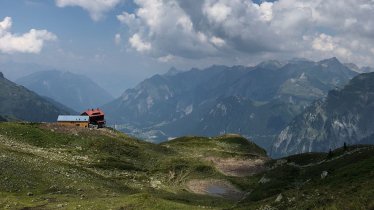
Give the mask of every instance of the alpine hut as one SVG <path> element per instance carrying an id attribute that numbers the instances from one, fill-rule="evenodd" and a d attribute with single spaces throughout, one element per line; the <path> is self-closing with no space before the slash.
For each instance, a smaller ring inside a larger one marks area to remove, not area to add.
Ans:
<path id="1" fill-rule="evenodd" d="M 59 115 L 57 121 L 57 122 L 59 125 L 70 126 L 74 126 L 86 128 L 89 127 L 89 117 L 87 116 L 82 116 L 76 115 L 78 116 L 70 115 Z"/>
<path id="2" fill-rule="evenodd" d="M 103 111 L 99 109 L 89 109 L 81 114 L 81 116 L 88 116 L 89 118 L 89 124 L 95 126 L 99 127 L 97 128 L 101 128 L 105 127 L 106 122 L 104 116 L 105 118 L 105 115 Z"/>

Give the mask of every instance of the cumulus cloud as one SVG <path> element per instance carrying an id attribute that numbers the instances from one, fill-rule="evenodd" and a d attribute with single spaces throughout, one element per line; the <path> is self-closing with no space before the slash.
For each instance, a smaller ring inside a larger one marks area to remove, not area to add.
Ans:
<path id="1" fill-rule="evenodd" d="M 40 53 L 44 45 L 44 41 L 52 41 L 57 39 L 57 36 L 52 33 L 45 30 L 40 30 L 32 29 L 28 32 L 23 34 L 11 34 L 10 30 L 12 26 L 12 17 L 5 17 L 3 21 L 0 22 L 0 52 L 9 54 L 16 53 Z"/>
<path id="2" fill-rule="evenodd" d="M 12 25 L 12 21 L 11 17 L 5 17 L 3 21 L 1 22 L 0 23 L 0 33 L 3 33 L 1 32 L 6 31 L 10 29 Z"/>
<path id="3" fill-rule="evenodd" d="M 119 21 L 128 27 L 130 35 L 129 46 L 142 53 L 146 53 L 157 58 L 162 58 L 171 55 L 187 58 L 218 57 L 256 56 L 261 55 L 268 57 L 274 57 L 286 54 L 290 56 L 305 56 L 318 59 L 324 56 L 330 57 L 336 56 L 345 61 L 374 64 L 371 58 L 374 47 L 374 0 L 348 0 L 344 1 L 326 0 L 280 0 L 273 2 L 262 1 L 259 5 L 250 0 L 133 0 L 138 7 L 133 13 L 125 12 L 117 16 Z"/>
<path id="4" fill-rule="evenodd" d="M 333 37 L 322 33 L 314 39 L 312 44 L 314 49 L 320 51 L 333 51 L 335 47 L 334 40 L 333 42 Z"/>
<path id="5" fill-rule="evenodd" d="M 232 11 L 231 7 L 223 2 L 219 2 L 209 1 L 204 5 L 204 7 L 203 9 L 208 19 L 212 22 L 221 23 L 225 21 L 228 17 Z"/>
<path id="6" fill-rule="evenodd" d="M 139 52 L 143 52 L 150 51 L 152 47 L 151 44 L 142 40 L 139 34 L 134 34 L 129 40 L 130 43 L 132 47 L 136 49 Z"/>
<path id="7" fill-rule="evenodd" d="M 122 41 L 122 38 L 120 34 L 118 32 L 116 35 L 115 33 L 114 40 L 114 41 L 116 45 L 120 45 Z"/>
<path id="8" fill-rule="evenodd" d="M 225 41 L 222 39 L 218 37 L 214 36 L 212 38 L 211 36 L 210 42 L 219 47 L 221 47 L 225 45 Z"/>
<path id="9" fill-rule="evenodd" d="M 130 36 L 129 41 L 130 45 L 136 50 L 143 53 L 149 53 L 156 57 L 162 57 L 170 54 L 175 55 L 182 55 L 186 57 L 197 57 L 209 55 L 214 53 L 214 46 L 209 41 L 210 35 L 194 28 L 194 25 L 189 16 L 180 6 L 178 2 L 174 1 L 152 0 L 134 0 L 140 7 L 134 14 L 124 13 L 117 17 L 121 22 L 128 26 L 133 35 Z"/>
<path id="10" fill-rule="evenodd" d="M 56 0 L 56 5 L 59 7 L 76 6 L 80 7 L 89 12 L 90 15 L 93 20 L 97 21 L 101 19 L 104 15 L 104 14 L 112 9 L 119 4 L 122 0 Z"/>
<path id="11" fill-rule="evenodd" d="M 157 60 L 160 62 L 165 63 L 169 62 L 175 58 L 173 55 L 165 55 L 167 56 L 159 57 Z"/>

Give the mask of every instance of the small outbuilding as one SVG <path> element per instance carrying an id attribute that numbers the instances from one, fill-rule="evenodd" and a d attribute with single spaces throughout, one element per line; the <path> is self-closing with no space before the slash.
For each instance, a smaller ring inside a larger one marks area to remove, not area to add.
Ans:
<path id="1" fill-rule="evenodd" d="M 82 116 L 76 115 L 78 116 L 70 115 L 59 115 L 57 121 L 57 122 L 59 125 L 68 126 L 75 126 L 79 127 L 88 128 L 89 126 L 90 120 L 88 116 Z"/>

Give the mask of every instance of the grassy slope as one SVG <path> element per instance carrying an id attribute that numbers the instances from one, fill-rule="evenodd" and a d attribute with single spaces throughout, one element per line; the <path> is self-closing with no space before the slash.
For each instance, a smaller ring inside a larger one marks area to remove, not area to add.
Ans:
<path id="1" fill-rule="evenodd" d="M 265 177 L 271 181 L 264 184 L 256 183 L 253 187 L 253 191 L 239 206 L 243 207 L 248 206 L 259 208 L 263 208 L 269 206 L 279 209 L 374 209 L 374 175 L 374 146 L 366 146 L 358 147 L 354 146 L 348 148 L 347 151 L 340 149 L 335 150 L 330 158 L 329 154 L 319 153 L 314 153 L 291 156 L 283 159 L 288 161 L 281 164 L 280 160 L 269 163 L 273 169 L 263 174 L 258 174 L 257 177 Z M 322 179 L 321 177 L 323 170 L 328 172 L 327 178 Z M 280 193 L 283 197 L 280 202 L 274 202 Z"/>
<path id="2" fill-rule="evenodd" d="M 115 131 L 108 130 L 100 131 L 75 128 L 67 129 L 51 125 L 12 123 L 1 123 L 0 131 L 0 209 L 7 207 L 11 208 L 32 207 L 39 206 L 47 209 L 66 204 L 65 208 L 73 208 L 79 205 L 95 209 L 114 208 L 126 207 L 158 209 L 162 208 L 179 209 L 201 208 L 199 206 L 208 205 L 213 208 L 229 207 L 233 205 L 232 201 L 206 196 L 192 194 L 186 190 L 185 182 L 194 178 L 210 178 L 225 179 L 226 177 L 220 173 L 208 162 L 194 155 L 186 155 L 187 147 L 194 148 L 192 144 L 183 149 L 174 143 L 160 145 L 156 145 L 134 139 Z M 233 148 L 249 145 L 247 153 L 253 148 L 264 154 L 263 150 L 248 142 L 244 138 L 233 137 L 231 143 L 230 138 L 216 139 L 206 139 L 205 151 L 212 150 L 212 155 L 226 155 L 235 156 Z M 244 147 L 238 156 L 244 155 L 246 151 Z M 27 196 L 28 192 L 33 192 L 34 196 Z M 157 201 L 156 206 L 153 201 Z"/>
<path id="3" fill-rule="evenodd" d="M 148 143 L 134 139 L 115 131 L 108 130 L 100 131 L 75 128 L 67 129 L 51 125 L 11 123 L 0 123 L 0 208 L 19 209 L 26 207 L 37 207 L 41 209 L 63 208 L 68 209 L 122 209 L 195 209 L 206 208 L 217 209 L 232 208 L 253 209 L 271 206 L 281 209 L 289 208 L 302 209 L 327 207 L 331 209 L 343 209 L 347 207 L 359 209 L 369 209 L 374 207 L 373 202 L 368 199 L 374 197 L 374 166 L 373 147 L 364 147 L 357 151 L 352 148 L 352 155 L 336 150 L 333 157 L 326 161 L 326 154 L 311 154 L 288 157 L 288 163 L 278 164 L 275 160 L 268 163 L 272 169 L 252 177 L 234 177 L 226 176 L 218 171 L 211 162 L 205 160 L 206 156 L 225 158 L 250 158 L 266 155 L 262 149 L 238 136 L 225 136 L 213 138 L 186 137 L 158 145 Z M 215 197 L 194 194 L 189 192 L 184 184 L 190 179 L 216 179 L 227 180 L 245 192 L 251 192 L 239 202 Z M 319 175 L 325 170 L 329 172 L 327 178 L 322 180 Z M 261 184 L 257 182 L 263 177 L 270 179 L 269 183 Z M 284 197 L 280 203 L 274 201 L 280 192 Z M 322 161 L 318 166 L 313 164 Z M 28 196 L 29 191 L 34 196 Z"/>

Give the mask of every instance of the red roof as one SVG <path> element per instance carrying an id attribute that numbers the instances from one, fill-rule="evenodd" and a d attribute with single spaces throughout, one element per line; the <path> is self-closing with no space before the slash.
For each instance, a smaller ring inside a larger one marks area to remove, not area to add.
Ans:
<path id="1" fill-rule="evenodd" d="M 103 111 L 99 109 L 91 109 L 89 110 L 88 110 L 82 113 L 81 115 L 87 115 L 91 117 L 92 116 L 96 116 L 105 115 Z"/>

